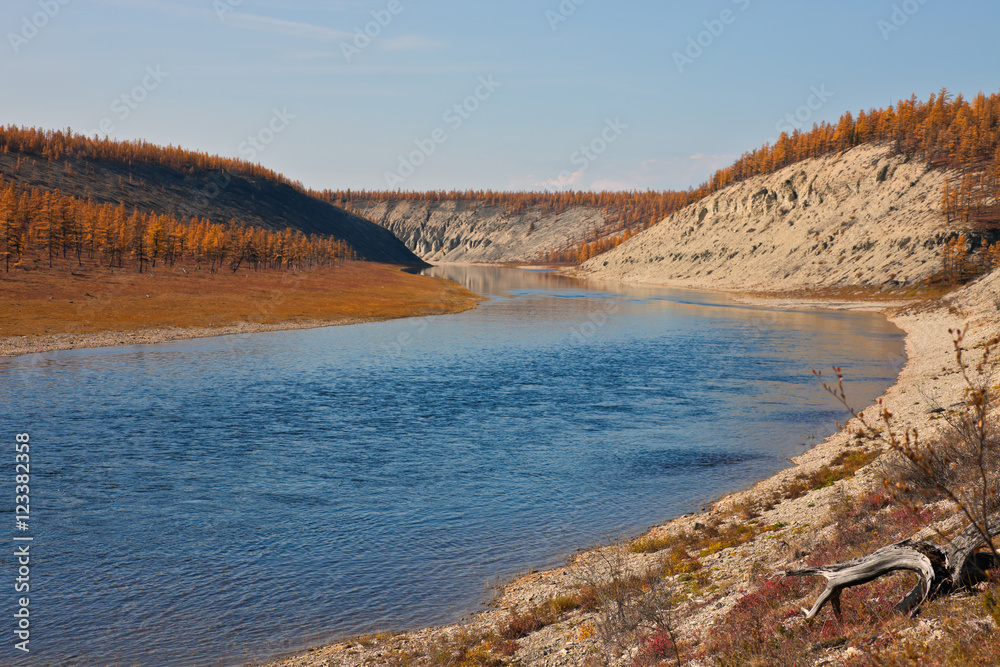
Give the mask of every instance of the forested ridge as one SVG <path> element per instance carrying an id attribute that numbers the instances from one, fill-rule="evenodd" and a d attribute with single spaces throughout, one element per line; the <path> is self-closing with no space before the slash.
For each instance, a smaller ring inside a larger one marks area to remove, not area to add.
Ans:
<path id="1" fill-rule="evenodd" d="M 186 225 L 192 222 L 262 230 L 284 235 L 286 228 L 316 240 L 325 239 L 349 246 L 359 259 L 395 263 L 414 263 L 420 261 L 387 230 L 309 195 L 300 185 L 262 166 L 173 147 L 159 147 L 147 142 L 88 139 L 67 131 L 54 131 L 0 126 L 0 177 L 21 196 L 22 190 L 58 191 L 60 195 L 101 206 L 123 207 L 130 216 L 134 211 L 151 218 L 166 216 Z M 10 242 L 33 251 L 36 239 L 24 228 Z M 121 259 L 144 265 L 128 250 Z M 278 265 L 275 255 L 268 261 L 260 260 L 260 267 Z M 0 252 L 8 246 L 6 235 L 0 236 Z M 0 219 L 0 234 L 8 222 Z"/>
<path id="2" fill-rule="evenodd" d="M 164 147 L 142 140 L 123 141 L 106 138 L 88 137 L 74 132 L 69 127 L 65 130 L 47 130 L 9 125 L 0 127 L 0 150 L 5 154 L 13 152 L 36 156 L 55 162 L 76 158 L 110 161 L 128 164 L 147 164 L 164 166 L 187 171 L 224 171 L 253 178 L 262 178 L 278 183 L 287 184 L 304 191 L 302 185 L 260 165 L 233 158 L 227 158 L 173 146 Z"/>

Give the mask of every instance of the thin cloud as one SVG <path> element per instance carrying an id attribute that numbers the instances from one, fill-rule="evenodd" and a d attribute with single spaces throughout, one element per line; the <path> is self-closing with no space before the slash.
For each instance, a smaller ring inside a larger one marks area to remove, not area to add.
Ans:
<path id="1" fill-rule="evenodd" d="M 321 26 L 235 11 L 220 11 L 212 9 L 194 8 L 179 4 L 157 0 L 99 0 L 107 5 L 137 8 L 186 19 L 197 19 L 225 24 L 246 29 L 298 38 L 312 39 L 325 41 L 342 40 L 352 37 L 350 33 Z"/>
<path id="2" fill-rule="evenodd" d="M 446 47 L 446 43 L 416 35 L 406 35 L 397 38 L 380 40 L 377 45 L 384 50 L 393 51 L 404 51 L 438 49 Z"/>
<path id="3" fill-rule="evenodd" d="M 532 174 L 525 177 L 512 180 L 509 186 L 510 190 L 555 191 L 559 191 L 569 189 L 581 189 L 584 176 L 584 171 L 577 171 L 571 173 L 565 172 L 558 175 L 557 177 L 540 180 L 538 176 Z"/>
<path id="4" fill-rule="evenodd" d="M 272 18 L 258 15 L 234 12 L 225 14 L 223 19 L 224 23 L 244 28 L 299 38 L 309 38 L 328 41 L 343 40 L 352 37 L 351 33 L 315 25 Z"/>
<path id="5" fill-rule="evenodd" d="M 593 191 L 602 191 L 615 192 L 630 191 L 638 189 L 634 183 L 609 179 L 600 179 L 591 183 L 590 189 Z"/>

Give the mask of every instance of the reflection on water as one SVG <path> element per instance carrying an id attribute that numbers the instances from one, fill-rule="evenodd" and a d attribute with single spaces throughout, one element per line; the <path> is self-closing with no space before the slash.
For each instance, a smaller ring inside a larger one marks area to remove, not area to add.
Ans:
<path id="1" fill-rule="evenodd" d="M 843 365 L 857 406 L 869 401 L 893 381 L 902 347 L 901 334 L 874 314 L 779 311 L 741 306 L 722 295 L 651 288 L 602 288 L 550 274 L 509 269 L 447 266 L 431 269 L 491 298 L 478 309 L 457 315 L 343 327 L 197 340 L 152 346 L 59 352 L 0 361 L 0 398 L 6 433 L 27 429 L 32 436 L 33 607 L 31 660 L 5 653 L 4 664 L 234 664 L 343 634 L 452 621 L 485 601 L 485 584 L 530 567 L 559 563 L 571 551 L 660 522 L 782 467 L 811 437 L 829 434 L 840 412 L 816 385 L 811 369 Z"/>

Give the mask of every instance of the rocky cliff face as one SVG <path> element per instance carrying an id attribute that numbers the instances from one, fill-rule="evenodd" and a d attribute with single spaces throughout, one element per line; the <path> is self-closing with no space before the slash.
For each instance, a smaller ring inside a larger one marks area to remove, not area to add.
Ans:
<path id="1" fill-rule="evenodd" d="M 961 230 L 956 224 L 948 225 L 939 210 L 945 172 L 930 170 L 922 163 L 891 155 L 885 146 L 865 145 L 842 154 L 807 160 L 772 174 L 736 184 L 678 212 L 618 247 L 581 265 L 581 273 L 605 279 L 705 287 L 776 290 L 839 285 L 902 285 L 920 282 L 941 269 L 940 247 Z"/>
<path id="2" fill-rule="evenodd" d="M 427 262 L 497 263 L 534 261 L 541 253 L 565 248 L 589 237 L 595 228 L 602 229 L 606 224 L 603 212 L 598 209 L 575 207 L 557 214 L 537 209 L 513 216 L 505 207 L 488 206 L 478 201 L 445 201 L 435 202 L 398 200 L 385 202 L 369 202 L 354 200 L 351 204 L 351 211 L 386 228 L 405 243 L 410 250 Z"/>

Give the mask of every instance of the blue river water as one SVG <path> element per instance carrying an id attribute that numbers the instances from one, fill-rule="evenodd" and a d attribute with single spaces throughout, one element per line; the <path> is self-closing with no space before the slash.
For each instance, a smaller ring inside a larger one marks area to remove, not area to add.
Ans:
<path id="1" fill-rule="evenodd" d="M 490 298 L 477 309 L 456 315 L 339 327 L 211 338 L 156 345 L 63 351 L 0 360 L 0 425 L 3 540 L 0 665 L 236 665 L 350 634 L 455 621 L 489 600 L 488 585 L 526 570 L 559 564 L 576 550 L 637 532 L 766 476 L 834 429 L 843 412 L 823 393 L 811 371 L 842 365 L 854 403 L 862 407 L 894 381 L 903 355 L 903 334 L 874 313 L 783 311 L 740 305 L 719 294 L 651 288 L 595 286 L 542 272 L 452 265 L 431 270 Z M 30 535 L 30 655 L 14 649 L 17 568 L 13 537 Z M 31 436 L 31 528 L 19 534 L 14 527 L 14 433 Z"/>

